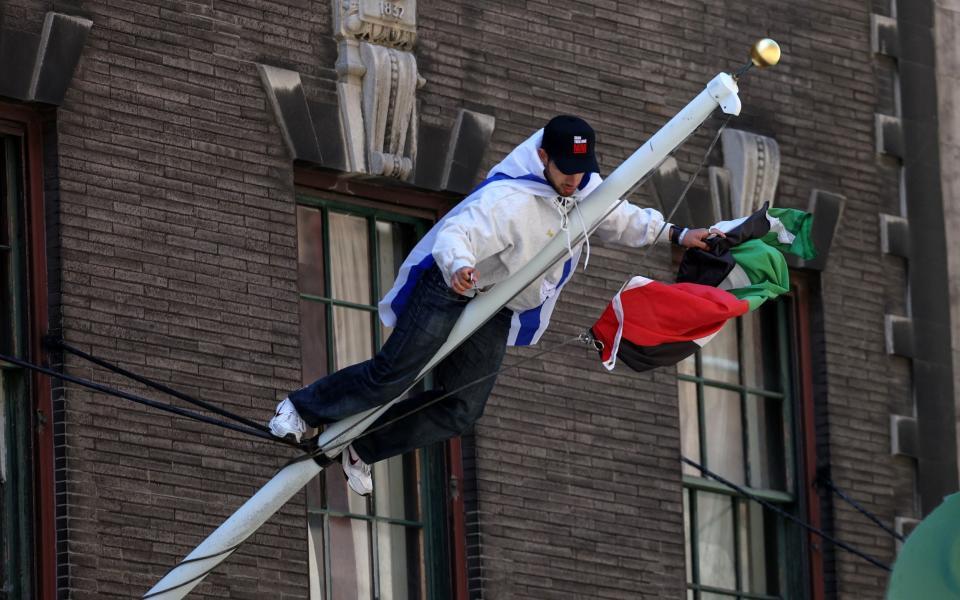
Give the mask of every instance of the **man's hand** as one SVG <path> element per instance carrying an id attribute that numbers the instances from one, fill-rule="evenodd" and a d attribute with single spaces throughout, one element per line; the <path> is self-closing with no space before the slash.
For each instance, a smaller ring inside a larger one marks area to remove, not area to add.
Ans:
<path id="1" fill-rule="evenodd" d="M 714 235 L 725 238 L 725 234 L 718 229 L 714 228 L 708 229 L 704 228 L 698 229 L 689 229 L 682 237 L 680 245 L 687 248 L 697 248 L 706 250 L 708 247 L 704 240 Z"/>
<path id="2" fill-rule="evenodd" d="M 452 275 L 450 287 L 457 293 L 462 295 L 475 286 L 479 278 L 479 274 L 474 267 L 462 267 Z"/>

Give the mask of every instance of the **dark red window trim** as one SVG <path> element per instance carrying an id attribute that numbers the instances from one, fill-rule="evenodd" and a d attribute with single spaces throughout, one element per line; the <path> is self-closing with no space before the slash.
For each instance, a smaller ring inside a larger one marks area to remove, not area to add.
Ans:
<path id="1" fill-rule="evenodd" d="M 817 477 L 817 443 L 813 385 L 813 362 L 811 346 L 811 285 L 808 275 L 791 271 L 791 285 L 795 301 L 796 352 L 797 352 L 801 414 L 800 419 L 803 450 L 803 478 L 807 508 L 806 521 L 815 527 L 821 528 L 821 507 L 816 483 Z M 823 541 L 819 537 L 808 533 L 807 544 L 809 551 L 808 557 L 810 568 L 810 600 L 825 600 Z"/>
<path id="2" fill-rule="evenodd" d="M 43 354 L 42 339 L 48 324 L 48 295 L 43 180 L 43 149 L 42 130 L 46 112 L 28 107 L 0 102 L 0 119 L 17 124 L 22 128 L 19 134 L 24 136 L 24 190 L 26 202 L 27 236 L 28 310 L 27 343 L 30 360 L 41 363 Z M 56 593 L 56 553 L 53 407 L 50 380 L 45 376 L 34 373 L 31 380 L 34 404 L 32 429 L 36 436 L 35 477 L 36 492 L 34 496 L 36 523 L 35 533 L 36 579 L 37 600 L 54 600 Z"/>

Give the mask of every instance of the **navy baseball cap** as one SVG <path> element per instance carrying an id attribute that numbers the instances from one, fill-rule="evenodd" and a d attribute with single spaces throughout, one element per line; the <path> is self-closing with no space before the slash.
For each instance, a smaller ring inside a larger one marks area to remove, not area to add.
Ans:
<path id="1" fill-rule="evenodd" d="M 598 166 L 595 155 L 595 133 L 591 126 L 584 120 L 574 116 L 560 115 L 550 120 L 544 128 L 543 137 L 541 147 L 564 174 L 587 173 L 599 172 Z"/>

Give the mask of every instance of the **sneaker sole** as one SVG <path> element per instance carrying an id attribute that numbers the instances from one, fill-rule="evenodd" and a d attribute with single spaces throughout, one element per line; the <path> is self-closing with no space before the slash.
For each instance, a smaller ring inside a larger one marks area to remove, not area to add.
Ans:
<path id="1" fill-rule="evenodd" d="M 348 485 L 352 491 L 362 496 L 367 496 L 371 494 L 373 489 L 367 490 L 363 483 L 359 479 L 354 477 L 350 477 L 345 475 Z"/>
<path id="2" fill-rule="evenodd" d="M 270 433 L 275 437 L 280 439 L 291 440 L 299 444 L 300 440 L 298 436 L 292 432 L 288 432 L 282 435 L 276 432 L 276 430 L 272 427 L 270 427 Z"/>

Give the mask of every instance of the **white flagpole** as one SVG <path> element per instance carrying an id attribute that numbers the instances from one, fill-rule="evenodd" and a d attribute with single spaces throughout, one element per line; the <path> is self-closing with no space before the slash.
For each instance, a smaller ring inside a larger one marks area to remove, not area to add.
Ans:
<path id="1" fill-rule="evenodd" d="M 285 467 L 144 596 L 153 600 L 174 600 L 183 598 L 218 564 L 274 514 L 288 500 L 323 469 L 315 461 L 305 460 Z M 587 229 L 592 230 L 629 189 L 655 168 L 701 124 L 719 105 L 726 114 L 738 115 L 741 107 L 736 82 L 729 74 L 721 73 L 709 82 L 706 88 L 605 179 L 580 205 Z M 500 283 L 468 304 L 444 345 L 421 372 L 421 376 L 440 362 L 530 283 L 568 253 L 566 240 L 557 235 L 543 250 L 509 280 Z M 345 444 L 368 428 L 396 401 L 348 418 L 327 427 L 317 444 L 328 458 L 335 456 Z"/>

